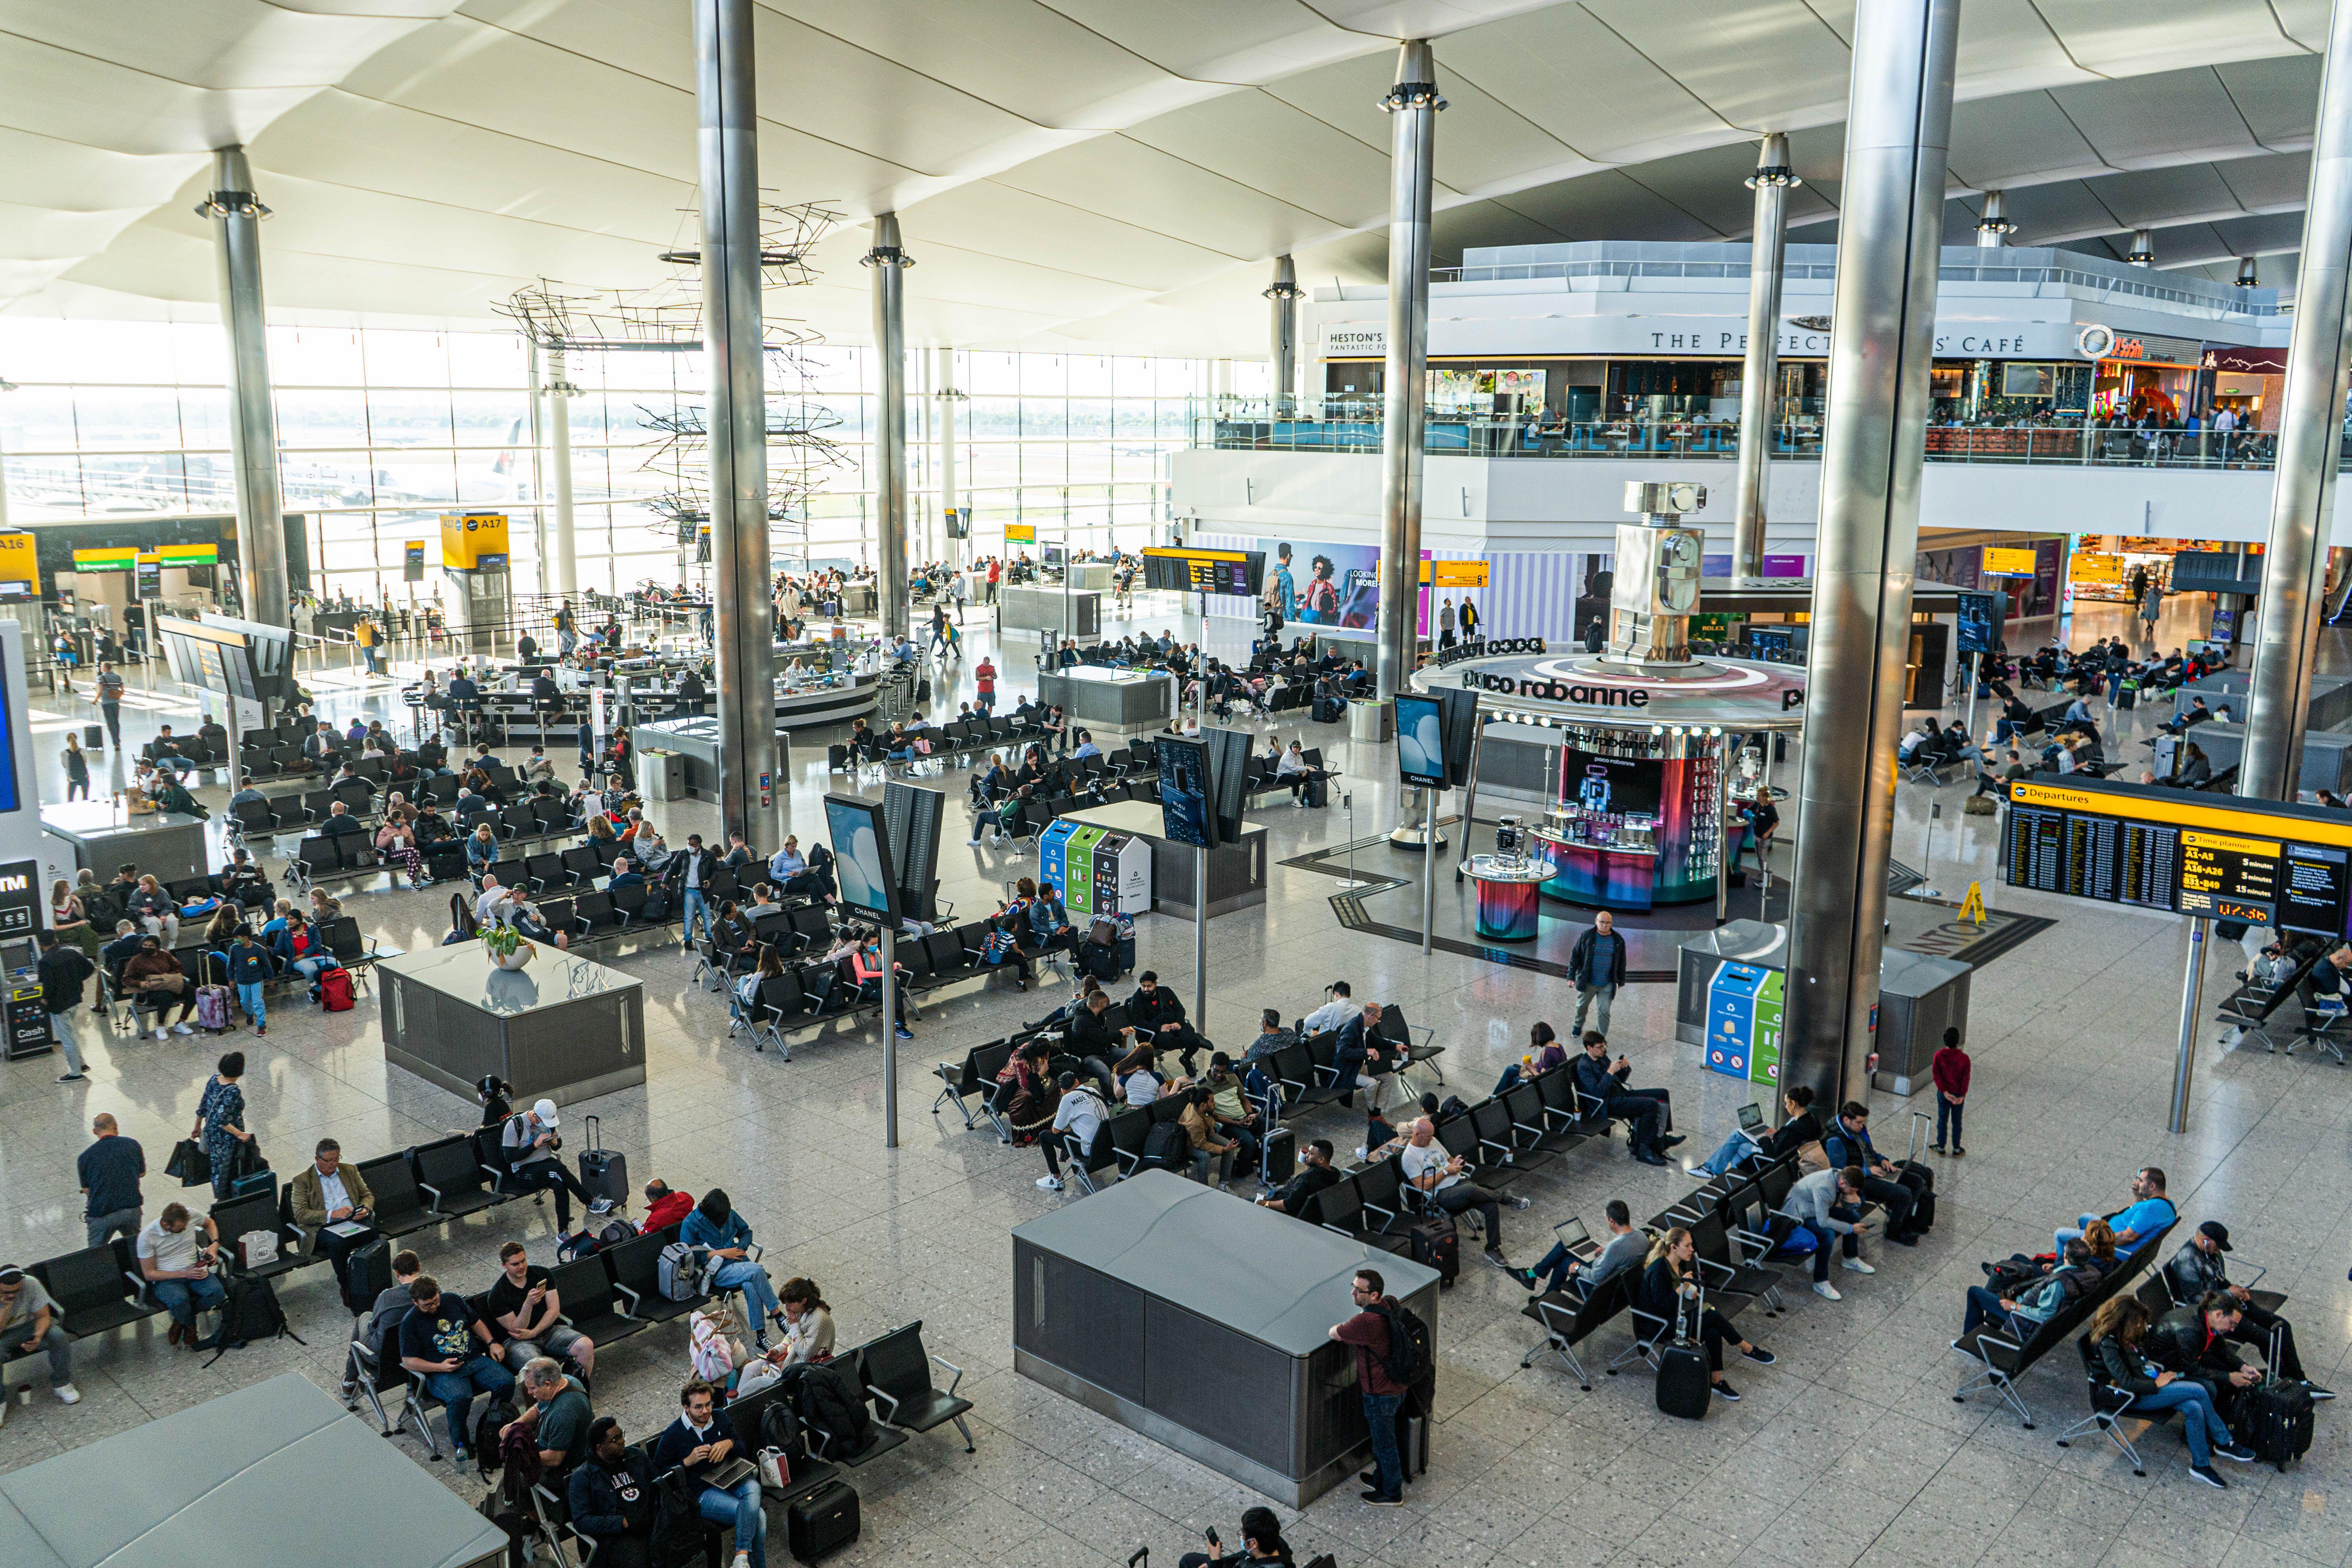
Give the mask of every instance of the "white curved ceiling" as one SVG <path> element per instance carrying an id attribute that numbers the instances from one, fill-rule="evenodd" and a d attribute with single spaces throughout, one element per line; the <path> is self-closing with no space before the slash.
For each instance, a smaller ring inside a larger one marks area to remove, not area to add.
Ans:
<path id="1" fill-rule="evenodd" d="M 1788 129 L 1807 183 L 1795 216 L 1833 221 L 1853 3 L 1829 0 L 769 0 L 758 12 L 762 183 L 779 202 L 833 201 L 852 224 L 819 248 L 822 280 L 770 302 L 842 342 L 868 336 L 862 219 L 895 207 L 918 265 L 908 279 L 912 341 L 1247 355 L 1263 350 L 1265 260 L 1294 251 L 1305 282 L 1375 279 L 1384 269 L 1388 118 L 1378 110 L 1400 36 L 1433 37 L 1448 109 L 1438 127 L 1439 248 L 1565 238 L 1741 236 L 1754 134 Z M 273 315 L 474 321 L 533 277 L 614 288 L 656 283 L 696 201 L 691 0 L 0 0 L 0 307 L 112 316 L 208 310 L 215 289 L 209 226 L 192 213 L 216 144 L 245 142 L 272 219 L 263 230 Z M 2293 251 L 2327 0 L 1967 0 L 1951 179 L 1956 192 L 2007 188 L 2021 242 L 2094 243 L 2143 223 L 2158 226 L 2160 265 Z"/>

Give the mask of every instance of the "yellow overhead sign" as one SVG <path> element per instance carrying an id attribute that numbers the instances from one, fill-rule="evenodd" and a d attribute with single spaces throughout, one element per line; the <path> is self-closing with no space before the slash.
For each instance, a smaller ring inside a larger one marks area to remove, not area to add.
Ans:
<path id="1" fill-rule="evenodd" d="M 1013 523 L 1005 525 L 1004 535 L 1007 542 L 1034 542 L 1036 536 L 1035 525 Z"/>
<path id="2" fill-rule="evenodd" d="M 2069 574 L 2075 584 L 2120 584 L 2124 579 L 2121 558 L 2117 555 L 2078 551 L 2069 558 Z"/>
<path id="3" fill-rule="evenodd" d="M 1490 564 L 1485 561 L 1433 560 L 1421 563 L 1420 581 L 1423 585 L 1439 588 L 1486 588 L 1489 586 Z"/>
<path id="4" fill-rule="evenodd" d="M 1982 548 L 1982 573 L 1995 575 L 2032 575 L 2036 570 L 2036 552 L 2030 548 L 2011 548 L 1986 546 Z"/>
<path id="5" fill-rule="evenodd" d="M 28 532 L 0 534 L 0 599 L 37 598 L 40 590 L 35 536 Z"/>
<path id="6" fill-rule="evenodd" d="M 444 566 L 458 569 L 481 569 L 506 566 L 509 563 L 509 519 L 506 514 L 490 512 L 441 513 Z"/>

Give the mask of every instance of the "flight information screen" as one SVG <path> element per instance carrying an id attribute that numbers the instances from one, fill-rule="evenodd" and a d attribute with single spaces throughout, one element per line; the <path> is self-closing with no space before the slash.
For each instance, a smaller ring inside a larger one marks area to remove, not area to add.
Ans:
<path id="1" fill-rule="evenodd" d="M 2179 791 L 2097 784 L 2053 785 L 2023 781 L 2012 785 L 2003 846 L 2008 886 L 2209 918 L 2245 921 L 2338 937 L 2352 936 L 2352 816 L 2314 808 L 2228 800 Z"/>
<path id="2" fill-rule="evenodd" d="M 1263 590 L 1264 552 L 1251 552 L 1147 547 L 1143 552 L 1146 587 L 1148 591 L 1192 592 L 1254 596 Z"/>

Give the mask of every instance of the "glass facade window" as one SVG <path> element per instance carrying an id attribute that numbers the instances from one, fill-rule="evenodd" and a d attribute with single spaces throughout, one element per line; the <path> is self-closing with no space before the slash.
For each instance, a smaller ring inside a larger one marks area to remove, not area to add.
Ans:
<path id="1" fill-rule="evenodd" d="M 505 510 L 512 516 L 516 586 L 526 593 L 539 586 L 540 512 L 552 513 L 546 448 L 534 445 L 530 351 L 512 332 L 279 326 L 269 333 L 287 510 L 303 515 L 321 594 L 402 599 L 404 543 L 423 540 L 429 567 L 438 567 L 438 512 L 458 507 Z M 0 374 L 18 388 L 0 396 L 0 447 L 11 517 L 18 524 L 102 517 L 233 512 L 225 342 L 213 324 L 0 319 Z M 1140 546 L 1163 515 L 1169 453 L 1185 444 L 1212 389 L 1208 360 L 1005 353 L 956 353 L 955 500 L 973 510 L 975 554 L 1002 549 L 1003 524 L 1018 521 L 1091 548 Z M 580 393 L 569 403 L 579 584 L 614 593 L 646 581 L 700 581 L 690 544 L 682 564 L 675 525 L 646 504 L 674 483 L 666 468 L 647 468 L 667 437 L 652 421 L 704 400 L 700 354 L 625 353 L 572 355 L 565 369 Z M 824 410 L 837 460 L 821 464 L 805 515 L 773 530 L 776 563 L 871 561 L 877 364 L 870 348 L 821 345 L 803 351 L 810 405 Z M 908 460 L 918 539 L 943 502 L 933 356 L 908 353 Z M 1262 384 L 1264 366 L 1234 365 L 1235 391 Z"/>

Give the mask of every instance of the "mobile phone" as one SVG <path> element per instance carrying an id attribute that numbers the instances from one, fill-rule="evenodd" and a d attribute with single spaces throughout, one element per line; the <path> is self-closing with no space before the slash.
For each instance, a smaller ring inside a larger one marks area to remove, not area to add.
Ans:
<path id="1" fill-rule="evenodd" d="M 1207 1543 L 1214 1550 L 1221 1550 L 1222 1542 L 1217 1531 L 1213 1526 L 1204 1531 Z"/>

